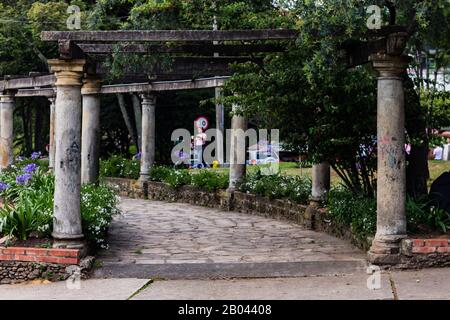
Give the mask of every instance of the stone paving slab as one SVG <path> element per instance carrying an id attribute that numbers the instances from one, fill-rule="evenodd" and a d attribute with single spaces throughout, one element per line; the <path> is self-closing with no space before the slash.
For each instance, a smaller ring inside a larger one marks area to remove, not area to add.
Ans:
<path id="1" fill-rule="evenodd" d="M 416 300 L 431 299 L 450 300 L 450 268 L 445 268 L 441 269 L 427 269 L 416 271 L 393 272 L 391 276 L 396 287 L 397 295 L 399 300 Z"/>
<path id="2" fill-rule="evenodd" d="M 254 300 L 392 300 L 394 297 L 391 289 L 388 275 L 383 275 L 380 290 L 371 290 L 367 288 L 367 275 L 360 273 L 354 275 L 323 277 L 318 277 L 273 279 L 251 279 L 219 280 L 215 281 L 199 280 L 156 281 L 132 298 L 138 300 Z"/>
<path id="3" fill-rule="evenodd" d="M 91 280 L 81 281 L 81 285 L 80 289 L 68 289 L 65 282 L 60 282 L 41 284 L 0 285 L 0 300 L 126 300 L 148 283 L 148 280 L 138 279 L 89 279 Z"/>
<path id="4" fill-rule="evenodd" d="M 120 205 L 123 214 L 115 219 L 111 227 L 109 241 L 110 248 L 99 253 L 98 258 L 102 261 L 104 268 L 97 271 L 96 276 L 150 277 L 155 275 L 160 276 L 174 274 L 174 270 L 189 269 L 193 269 L 196 276 L 209 273 L 201 270 L 219 270 L 222 265 L 222 274 L 235 268 L 242 271 L 242 276 L 266 276 L 274 269 L 270 268 L 263 272 L 263 266 L 279 263 L 283 264 L 282 272 L 278 276 L 289 276 L 304 275 L 303 269 L 314 270 L 310 263 L 318 263 L 318 270 L 325 270 L 327 275 L 332 273 L 332 267 L 335 262 L 339 264 L 336 268 L 339 272 L 343 272 L 343 266 L 347 265 L 349 271 L 353 271 L 365 264 L 365 254 L 353 247 L 349 243 L 328 235 L 307 230 L 296 224 L 248 214 L 229 212 L 184 204 L 122 198 Z M 258 264 L 253 275 L 249 272 L 251 264 Z M 239 272 L 230 272 L 230 275 L 237 276 Z M 188 272 L 184 272 L 185 277 L 190 278 Z M 321 269 L 320 264 L 327 266 Z M 292 271 L 282 273 L 288 269 Z"/>

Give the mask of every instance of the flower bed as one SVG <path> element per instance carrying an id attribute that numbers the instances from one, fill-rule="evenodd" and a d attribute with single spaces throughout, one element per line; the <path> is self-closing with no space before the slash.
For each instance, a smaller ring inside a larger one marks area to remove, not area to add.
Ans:
<path id="1" fill-rule="evenodd" d="M 53 210 L 54 176 L 42 167 L 37 159 L 27 159 L 18 162 L 0 173 L 0 196 L 2 200 L 2 206 L 0 210 L 0 237 L 5 236 L 15 237 L 20 240 L 27 240 L 30 236 L 41 238 L 50 238 L 52 231 Z M 86 238 L 92 246 L 105 247 L 107 231 L 113 216 L 118 213 L 117 205 L 118 201 L 114 192 L 104 185 L 83 185 L 81 193 L 81 210 L 83 226 L 83 232 Z"/>

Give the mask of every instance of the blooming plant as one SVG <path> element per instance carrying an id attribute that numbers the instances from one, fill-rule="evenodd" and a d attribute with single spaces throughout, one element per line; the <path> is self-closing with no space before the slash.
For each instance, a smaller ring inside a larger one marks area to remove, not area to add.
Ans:
<path id="1" fill-rule="evenodd" d="M 50 238 L 52 230 L 53 210 L 54 176 L 46 170 L 44 165 L 38 160 L 25 159 L 0 173 L 0 195 L 3 199 L 4 205 L 0 210 L 0 234 L 7 234 L 15 236 L 22 240 L 26 240 L 31 233 Z M 112 190 L 104 186 L 91 185 L 82 187 L 81 211 L 84 236 L 96 246 L 106 246 L 106 233 L 113 216 L 118 213 L 117 200 Z"/>

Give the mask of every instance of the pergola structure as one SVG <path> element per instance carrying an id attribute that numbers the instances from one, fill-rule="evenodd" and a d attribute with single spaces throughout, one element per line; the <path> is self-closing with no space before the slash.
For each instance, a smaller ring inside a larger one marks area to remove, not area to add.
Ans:
<path id="1" fill-rule="evenodd" d="M 42 32 L 42 40 L 58 43 L 60 58 L 48 61 L 53 74 L 0 81 L 1 103 L 0 163 L 3 168 L 12 163 L 12 111 L 14 107 L 14 97 L 35 96 L 47 96 L 52 102 L 51 140 L 55 141 L 50 153 L 50 158 L 55 174 L 54 217 L 54 237 L 57 246 L 74 247 L 80 246 L 82 238 L 80 207 L 80 187 L 82 182 L 92 182 L 98 179 L 98 151 L 100 98 L 102 94 L 134 92 L 142 96 L 142 142 L 141 181 L 146 182 L 154 159 L 155 119 L 156 91 L 221 87 L 229 74 L 228 64 L 235 61 L 258 60 L 258 53 L 283 51 L 285 47 L 277 41 L 293 41 L 299 35 L 293 30 L 244 30 L 224 31 L 186 30 L 182 31 L 128 31 Z M 410 59 L 402 55 L 408 35 L 400 28 L 383 29 L 377 40 L 352 44 L 348 48 L 349 67 L 371 62 L 378 73 L 378 175 L 377 209 L 378 213 L 377 233 L 369 254 L 371 261 L 375 263 L 395 263 L 399 257 L 399 243 L 406 235 L 405 201 L 406 193 L 406 178 L 404 144 L 404 106 L 403 85 L 401 75 L 405 73 Z M 117 52 L 138 54 L 161 53 L 173 56 L 172 70 L 168 72 L 156 67 L 150 80 L 148 74 L 127 74 L 120 84 L 102 85 L 103 65 L 106 56 Z M 329 165 L 319 164 L 313 167 L 312 204 L 322 201 L 329 186 Z M 245 173 L 245 165 L 233 162 L 233 155 L 240 151 L 238 146 L 232 143 L 230 170 L 230 191 Z M 246 129 L 247 119 L 234 115 L 232 121 L 232 129 Z"/>

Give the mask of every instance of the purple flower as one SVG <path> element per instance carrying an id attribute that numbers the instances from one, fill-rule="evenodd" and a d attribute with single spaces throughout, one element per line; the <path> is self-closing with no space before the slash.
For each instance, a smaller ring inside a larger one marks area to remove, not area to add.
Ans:
<path id="1" fill-rule="evenodd" d="M 141 152 L 137 153 L 134 157 L 134 159 L 139 160 L 140 160 L 142 156 Z"/>
<path id="2" fill-rule="evenodd" d="M 29 164 L 24 167 L 23 170 L 24 173 L 32 173 L 38 169 L 39 167 L 39 166 L 33 163 L 31 164 Z"/>
<path id="3" fill-rule="evenodd" d="M 1 182 L 0 183 L 0 192 L 2 192 L 6 190 L 10 187 L 7 183 Z"/>
<path id="4" fill-rule="evenodd" d="M 31 158 L 32 160 L 36 160 L 40 158 L 41 154 L 41 152 L 34 152 L 31 154 Z"/>
<path id="5" fill-rule="evenodd" d="M 22 156 L 18 156 L 16 159 L 17 162 L 20 162 L 24 160 L 24 157 Z"/>
<path id="6" fill-rule="evenodd" d="M 28 173 L 25 173 L 25 174 L 17 176 L 16 178 L 16 182 L 21 185 L 25 185 L 32 177 L 32 175 Z"/>

